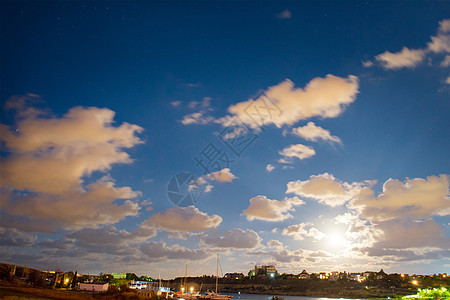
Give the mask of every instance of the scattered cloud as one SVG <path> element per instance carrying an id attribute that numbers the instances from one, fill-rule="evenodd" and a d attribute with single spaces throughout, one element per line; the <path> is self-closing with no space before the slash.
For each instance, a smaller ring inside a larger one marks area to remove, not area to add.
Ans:
<path id="1" fill-rule="evenodd" d="M 260 195 L 250 199 L 250 205 L 247 209 L 243 211 L 243 215 L 246 215 L 248 220 L 251 221 L 256 219 L 266 221 L 282 221 L 292 217 L 289 211 L 295 211 L 294 206 L 298 206 L 306 203 L 297 197 L 287 198 L 281 201 L 269 199 L 265 196 Z"/>
<path id="2" fill-rule="evenodd" d="M 31 235 L 24 232 L 20 231 L 15 228 L 4 228 L 0 227 L 0 244 L 5 247 L 12 246 L 27 247 L 31 246 L 36 242 L 37 236 Z"/>
<path id="3" fill-rule="evenodd" d="M 388 51 L 378 55 L 374 58 L 379 62 L 380 62 L 383 68 L 388 69 L 415 68 L 415 67 L 424 60 L 425 56 L 425 51 L 420 49 L 415 50 L 411 49 L 411 50 L 404 46 L 401 51 L 396 53 L 392 53 Z"/>
<path id="4" fill-rule="evenodd" d="M 301 224 L 291 225 L 289 226 L 282 231 L 282 235 L 291 236 L 295 239 L 298 240 L 304 240 L 306 236 L 307 237 L 311 237 L 315 240 L 320 240 L 326 237 L 326 235 L 314 227 L 312 223 L 299 223 Z"/>
<path id="5" fill-rule="evenodd" d="M 160 228 L 169 231 L 207 231 L 218 226 L 222 222 L 222 218 L 217 215 L 212 215 L 210 216 L 203 212 L 199 211 L 199 209 L 193 206 L 186 207 L 173 207 L 161 212 L 155 213 L 148 219 L 142 223 L 141 227 Z"/>
<path id="6" fill-rule="evenodd" d="M 258 234 L 254 231 L 250 229 L 242 230 L 244 229 L 232 229 L 224 232 L 223 236 L 220 236 L 218 231 L 213 231 L 206 235 L 202 237 L 202 242 L 206 245 L 210 247 L 226 248 L 245 249 L 254 248 L 259 246 L 261 239 Z"/>
<path id="7" fill-rule="evenodd" d="M 443 67 L 447 67 L 450 66 L 450 55 L 446 55 L 444 59 L 441 63 L 440 65 Z"/>
<path id="8" fill-rule="evenodd" d="M 434 215 L 439 215 L 444 216 L 450 214 L 449 182 L 448 174 L 438 176 L 430 176 L 425 179 L 420 178 L 408 179 L 403 183 L 399 180 L 394 179 L 390 179 L 384 183 L 382 193 L 376 196 L 373 190 L 368 187 L 361 189 L 360 193 L 349 203 L 349 207 L 357 209 L 362 217 L 374 221 L 382 221 L 407 218 L 418 219 L 428 218 Z"/>
<path id="9" fill-rule="evenodd" d="M 357 195 L 363 186 L 361 183 L 348 183 L 337 180 L 333 175 L 326 173 L 318 175 L 311 175 L 309 180 L 301 181 L 302 180 L 292 181 L 287 184 L 287 189 L 286 193 L 293 193 L 299 196 L 315 199 L 319 202 L 333 207 L 342 205 L 349 201 Z M 371 182 L 366 182 L 366 184 L 371 184 Z"/>
<path id="10" fill-rule="evenodd" d="M 237 117 L 244 123 L 253 128 L 272 124 L 278 127 L 285 125 L 293 125 L 299 121 L 314 117 L 329 118 L 333 118 L 338 116 L 345 110 L 346 106 L 355 101 L 359 86 L 357 77 L 351 75 L 347 78 L 342 78 L 330 74 L 323 78 L 318 77 L 311 80 L 304 89 L 294 87 L 294 83 L 289 78 L 274 86 L 268 88 L 266 92 L 257 98 L 238 103 L 229 107 L 228 110 L 233 117 Z"/>
<path id="11" fill-rule="evenodd" d="M 267 172 L 269 172 L 269 173 L 273 171 L 275 168 L 276 167 L 271 164 L 268 164 L 266 167 Z"/>
<path id="12" fill-rule="evenodd" d="M 297 158 L 301 160 L 309 158 L 315 155 L 315 151 L 312 147 L 303 145 L 304 144 L 295 144 L 287 147 L 280 151 L 278 153 L 284 157 L 279 160 L 280 163 L 293 163 L 293 158 Z"/>
<path id="13" fill-rule="evenodd" d="M 180 107 L 182 103 L 181 101 L 177 100 L 178 101 L 174 101 L 170 102 L 170 105 L 173 107 Z"/>
<path id="14" fill-rule="evenodd" d="M 277 14 L 277 18 L 282 19 L 287 19 L 291 18 L 292 14 L 289 10 L 286 9 L 281 12 L 282 13 Z"/>
<path id="15" fill-rule="evenodd" d="M 365 61 L 363 61 L 362 64 L 362 66 L 367 68 L 370 67 L 374 66 L 374 62 L 373 62 L 369 60 Z"/>
<path id="16" fill-rule="evenodd" d="M 312 141 L 315 142 L 319 140 L 328 141 L 340 144 L 342 144 L 342 142 L 339 137 L 335 136 L 332 136 L 329 131 L 319 126 L 316 126 L 314 122 L 308 122 L 306 126 L 294 128 L 292 130 L 292 134 L 293 134 L 302 138 L 303 138 L 308 141 Z"/>
<path id="17" fill-rule="evenodd" d="M 128 231 L 124 230 L 117 230 L 114 226 L 110 225 L 104 225 L 98 228 L 85 228 L 81 230 L 66 235 L 70 238 L 75 238 L 82 241 L 92 244 L 119 244 L 124 241 L 130 239 L 132 236 Z"/>
<path id="18" fill-rule="evenodd" d="M 197 109 L 198 111 L 185 115 L 181 121 L 182 125 L 188 125 L 197 124 L 204 125 L 216 122 L 216 119 L 210 115 L 213 110 L 210 103 L 212 98 L 208 97 L 204 97 L 201 102 L 196 101 L 192 101 L 188 103 L 188 108 L 193 109 Z"/>
<path id="19" fill-rule="evenodd" d="M 448 79 L 445 80 L 445 83 L 450 85 L 450 76 L 446 78 Z"/>
<path id="20" fill-rule="evenodd" d="M 433 220 L 430 219 L 425 221 L 397 220 L 392 220 L 378 224 L 377 228 L 383 232 L 379 240 L 374 243 L 373 248 L 392 249 L 402 249 L 415 248 L 432 247 L 445 248 L 449 245 L 450 239 L 444 236 L 446 230 L 440 226 Z"/>
<path id="21" fill-rule="evenodd" d="M 231 183 L 234 179 L 238 178 L 233 174 L 232 174 L 230 169 L 229 168 L 225 168 L 219 171 L 210 173 L 206 175 L 205 174 L 206 179 L 207 179 L 220 182 L 226 182 Z"/>
<path id="22" fill-rule="evenodd" d="M 450 19 L 446 19 L 439 22 L 439 24 L 438 32 L 437 36 L 432 36 L 431 38 L 431 42 L 428 43 L 428 48 L 431 52 L 438 53 L 450 53 Z"/>
<path id="23" fill-rule="evenodd" d="M 160 242 L 150 241 L 140 246 L 140 250 L 152 261 L 157 261 L 163 259 L 170 259 L 168 260 L 176 259 L 180 259 L 199 260 L 207 258 L 212 254 L 203 249 L 190 249 L 176 244 L 168 246 L 165 242 Z"/>
<path id="24" fill-rule="evenodd" d="M 136 215 L 139 210 L 139 205 L 129 200 L 139 196 L 140 192 L 133 191 L 130 187 L 115 187 L 112 177 L 106 176 L 88 185 L 83 181 L 94 172 L 105 172 L 111 169 L 113 165 L 119 163 L 128 164 L 133 161 L 123 149 L 132 147 L 143 142 L 135 135 L 143 130 L 140 126 L 124 123 L 117 127 L 112 126 L 115 113 L 109 109 L 92 107 L 73 107 L 61 118 L 50 115 L 49 111 L 30 106 L 30 95 L 21 97 L 12 97 L 5 106 L 16 111 L 16 125 L 20 130 L 20 134 L 11 130 L 5 125 L 0 125 L 1 139 L 10 155 L 2 160 L 1 168 L 2 196 L 0 207 L 13 215 L 24 216 L 45 222 L 52 219 L 54 224 L 63 228 L 94 227 L 98 224 L 114 223 L 128 216 Z M 118 203 L 117 199 L 124 199 Z"/>
<path id="25" fill-rule="evenodd" d="M 387 51 L 376 56 L 375 57 L 375 61 L 379 63 L 384 69 L 396 70 L 404 68 L 409 68 L 411 69 L 416 67 L 428 57 L 429 65 L 432 65 L 430 55 L 445 53 L 450 53 L 450 19 L 445 19 L 440 21 L 438 31 L 436 36 L 431 36 L 431 41 L 424 47 L 420 49 L 411 49 L 407 47 L 403 47 L 401 51 L 394 53 Z M 440 64 L 441 67 L 448 67 L 450 64 L 450 58 L 447 54 Z M 370 67 L 374 65 L 372 61 L 369 60 L 362 63 L 364 67 Z"/>

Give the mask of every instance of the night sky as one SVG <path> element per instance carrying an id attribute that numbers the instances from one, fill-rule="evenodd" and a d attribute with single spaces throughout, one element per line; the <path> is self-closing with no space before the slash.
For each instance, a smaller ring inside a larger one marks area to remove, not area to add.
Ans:
<path id="1" fill-rule="evenodd" d="M 220 254 L 223 272 L 247 272 L 257 264 L 274 264 L 280 273 L 347 271 L 378 271 L 425 274 L 449 272 L 450 202 L 449 191 L 450 171 L 450 1 L 329 1 L 273 2 L 113 1 L 1 1 L 1 53 L 0 57 L 1 151 L 0 261 L 46 270 L 58 269 L 83 273 L 131 272 L 165 278 L 182 276 L 187 262 L 189 276 L 215 273 L 216 253 Z"/>

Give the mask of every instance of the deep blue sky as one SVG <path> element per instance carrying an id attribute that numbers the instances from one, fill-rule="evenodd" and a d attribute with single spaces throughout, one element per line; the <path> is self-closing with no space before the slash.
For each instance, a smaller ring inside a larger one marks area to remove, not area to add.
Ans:
<path id="1" fill-rule="evenodd" d="M 198 2 L 81 2 L 1 1 L 1 106 L 16 105 L 16 110 L 2 109 L 1 118 L 11 134 L 2 129 L 2 253 L 7 262 L 43 268 L 77 269 L 87 273 L 128 271 L 150 275 L 179 276 L 185 263 L 192 264 L 191 274 L 213 273 L 215 253 L 220 252 L 225 272 L 247 272 L 256 263 L 274 263 L 281 272 L 380 270 L 413 273 L 438 273 L 448 271 L 449 205 L 448 181 L 450 140 L 449 136 L 450 48 L 449 1 L 424 1 Z M 262 128 L 253 128 L 258 137 L 238 158 L 217 138 L 226 125 L 221 117 L 234 116 L 229 107 L 255 98 L 261 90 L 271 95 L 283 110 L 277 127 L 271 121 Z M 295 107 L 305 112 L 302 95 L 289 98 L 268 90 L 289 79 L 296 89 L 304 89 L 316 77 L 328 83 L 336 81 L 334 86 L 320 86 L 309 102 L 318 104 L 325 93 L 333 101 L 343 101 L 335 90 L 346 84 L 356 87 L 356 91 L 343 93 L 348 102 L 340 105 L 341 112 L 330 118 L 324 111 L 285 123 L 284 117 Z M 167 198 L 167 182 L 179 172 L 190 172 L 209 181 L 194 208 L 176 208 Z M 227 167 L 232 182 L 212 181 L 193 160 L 211 140 L 225 150 L 234 161 Z M 71 208 L 95 182 L 114 182 L 116 187 L 129 187 L 136 194 L 101 200 L 98 193 Z M 141 140 L 126 146 L 113 144 L 124 131 L 109 136 L 108 128 L 121 126 L 125 122 L 139 126 L 144 130 L 129 131 Z M 105 108 L 115 112 L 114 123 L 93 131 L 78 124 L 105 113 Z M 295 144 L 314 148 L 315 155 L 295 158 L 281 163 L 282 151 Z M 331 135 L 308 138 L 291 133 L 293 129 L 307 126 L 309 122 Z M 49 174 L 62 171 L 74 185 L 62 192 Z M 112 143 L 116 152 L 128 153 L 133 162 L 113 158 L 102 167 L 95 164 L 116 156 L 105 150 Z M 312 183 L 314 177 L 322 180 L 315 185 L 286 194 L 288 182 Z M 31 106 L 52 111 L 42 116 L 21 115 Z M 119 211 L 106 209 L 115 218 L 100 217 L 103 203 L 119 205 Z M 285 208 L 280 218 L 267 216 L 278 203 Z M 72 107 L 82 107 L 80 115 L 72 118 L 64 116 Z M 193 113 L 202 113 L 192 125 L 182 121 Z M 334 218 L 346 213 L 353 216 L 343 225 Z M 50 224 L 51 230 L 45 230 L 23 224 Z M 24 146 L 42 141 L 41 147 L 31 150 Z M 28 179 L 29 174 L 42 174 L 43 181 L 35 185 L 39 177 Z M 123 206 L 127 198 L 141 210 Z M 83 209 L 93 212 L 94 217 L 84 220 Z M 54 215 L 45 212 L 61 205 L 61 211 Z M 43 121 L 60 120 L 45 128 Z M 87 106 L 101 109 L 90 115 Z M 373 190 L 372 201 L 362 196 Z M 390 178 L 400 185 L 384 185 Z M 49 160 L 35 165 L 42 156 Z M 164 250 L 165 246 L 176 244 L 180 246 Z M 411 235 L 395 244 L 389 242 Z M 34 195 L 31 201 L 22 195 Z M 397 228 L 388 235 L 387 228 Z"/>

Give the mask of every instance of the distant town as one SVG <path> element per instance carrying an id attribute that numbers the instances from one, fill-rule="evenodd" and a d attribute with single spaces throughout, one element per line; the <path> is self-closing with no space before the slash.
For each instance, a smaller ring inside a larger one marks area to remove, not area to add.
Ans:
<path id="1" fill-rule="evenodd" d="M 275 265 L 256 265 L 245 274 L 238 272 L 230 272 L 218 277 L 214 275 L 206 275 L 195 277 L 182 276 L 171 279 L 162 279 L 149 275 L 137 275 L 133 273 L 119 273 L 81 274 L 76 271 L 48 270 L 39 270 L 21 266 L 2 263 L 0 267 L 0 278 L 3 286 L 12 283 L 38 288 L 69 291 L 84 291 L 92 293 L 111 293 L 125 291 L 132 291 L 143 297 L 153 298 L 157 296 L 167 298 L 176 297 L 178 293 L 186 293 L 197 294 L 203 291 L 213 291 L 215 283 L 219 283 L 219 291 L 225 293 L 241 293 L 332 297 L 363 298 L 412 295 L 423 289 L 441 289 L 446 292 L 450 286 L 450 282 L 446 273 L 427 275 L 396 273 L 388 274 L 382 270 L 376 271 L 350 272 L 343 271 L 319 272 L 309 272 L 303 270 L 295 274 L 279 273 Z M 142 293 L 151 289 L 154 293 Z"/>

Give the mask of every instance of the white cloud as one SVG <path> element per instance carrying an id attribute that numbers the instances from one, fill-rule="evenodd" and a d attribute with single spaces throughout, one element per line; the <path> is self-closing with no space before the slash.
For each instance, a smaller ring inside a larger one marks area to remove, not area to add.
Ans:
<path id="1" fill-rule="evenodd" d="M 390 179 L 383 184 L 383 192 L 377 196 L 374 195 L 374 191 L 367 187 L 362 189 L 355 199 L 349 203 L 349 207 L 358 210 L 362 217 L 375 221 L 382 221 L 407 218 L 418 219 L 428 218 L 434 215 L 450 215 L 449 182 L 448 174 L 438 176 L 430 176 L 425 179 L 419 178 L 407 179 L 404 183 L 398 180 Z"/>
<path id="2" fill-rule="evenodd" d="M 278 153 L 284 157 L 279 160 L 280 163 L 291 163 L 293 162 L 293 158 L 297 158 L 301 160 L 309 158 L 315 155 L 315 151 L 312 147 L 301 144 L 295 144 L 287 147 L 280 151 Z"/>
<path id="3" fill-rule="evenodd" d="M 191 109 L 198 109 L 198 111 L 185 115 L 181 121 L 182 124 L 185 125 L 199 124 L 204 125 L 216 122 L 215 118 L 209 115 L 213 109 L 210 103 L 212 98 L 208 97 L 204 97 L 201 102 L 196 101 L 192 101 L 187 105 Z"/>
<path id="4" fill-rule="evenodd" d="M 326 237 L 326 235 L 318 230 L 317 228 L 313 227 L 313 223 L 299 223 L 301 224 L 291 225 L 289 226 L 282 231 L 282 235 L 292 236 L 294 239 L 299 240 L 304 240 L 306 236 L 307 237 L 311 237 L 315 239 L 316 240 L 320 240 Z"/>
<path id="5" fill-rule="evenodd" d="M 208 258 L 212 254 L 203 249 L 192 249 L 186 248 L 176 244 L 168 246 L 165 242 L 157 242 L 151 241 L 141 245 L 140 250 L 152 261 L 158 261 L 162 259 L 170 259 L 168 260 L 177 259 L 181 259 L 198 260 Z"/>
<path id="6" fill-rule="evenodd" d="M 450 55 L 446 55 L 444 60 L 442 61 L 440 65 L 443 67 L 447 67 L 450 66 Z"/>
<path id="7" fill-rule="evenodd" d="M 317 141 L 320 139 L 326 141 L 334 142 L 337 143 L 341 144 L 342 142 L 339 137 L 335 136 L 332 136 L 329 131 L 319 126 L 316 126 L 314 122 L 308 122 L 305 126 L 292 129 L 292 133 L 309 141 Z"/>
<path id="8" fill-rule="evenodd" d="M 358 194 L 363 185 L 360 183 L 353 183 L 351 184 L 337 180 L 333 175 L 326 173 L 318 175 L 311 175 L 309 180 L 304 181 L 298 180 L 289 182 L 287 185 L 287 189 L 286 193 L 293 193 L 300 196 L 314 199 L 319 202 L 333 207 L 343 205 Z M 369 182 L 365 183 L 369 185 Z"/>
<path id="9" fill-rule="evenodd" d="M 376 227 L 383 232 L 378 241 L 372 246 L 375 248 L 400 249 L 430 247 L 446 248 L 449 244 L 449 238 L 444 236 L 445 232 L 445 229 L 440 227 L 435 221 L 430 219 L 425 221 L 397 220 L 393 220 L 379 223 Z"/>
<path id="10" fill-rule="evenodd" d="M 156 213 L 142 223 L 141 227 L 159 228 L 171 231 L 207 231 L 218 226 L 222 222 L 222 218 L 217 215 L 212 215 L 210 216 L 205 213 L 200 211 L 195 206 L 189 206 L 187 207 L 174 207 L 170 208 L 165 211 Z"/>
<path id="11" fill-rule="evenodd" d="M 404 46 L 400 52 L 394 53 L 387 51 L 379 55 L 375 56 L 375 60 L 380 63 L 383 68 L 394 70 L 404 68 L 413 68 L 420 64 L 428 55 L 435 53 L 450 53 L 450 19 L 446 19 L 439 22 L 438 32 L 436 36 L 431 36 L 431 42 L 428 43 L 427 46 L 421 49 L 410 49 Z M 450 58 L 447 57 L 440 64 L 442 67 L 446 67 L 450 65 Z M 368 67 L 373 65 L 372 61 L 363 62 L 363 66 Z"/>
<path id="12" fill-rule="evenodd" d="M 438 31 L 438 35 L 436 36 L 432 36 L 431 38 L 431 42 L 428 43 L 428 48 L 431 52 L 438 53 L 450 53 L 450 24 L 450 19 L 446 19 L 444 20 L 439 22 L 440 25 Z"/>
<path id="13" fill-rule="evenodd" d="M 364 61 L 362 62 L 362 66 L 367 68 L 370 67 L 374 66 L 374 63 L 372 61 L 368 60 L 369 61 Z"/>
<path id="14" fill-rule="evenodd" d="M 450 85 L 450 76 L 446 78 L 448 79 L 445 80 L 445 83 Z"/>
<path id="15" fill-rule="evenodd" d="M 269 173 L 273 171 L 275 168 L 276 167 L 271 164 L 268 164 L 266 167 L 267 172 L 269 172 Z"/>
<path id="16" fill-rule="evenodd" d="M 18 134 L 4 125 L 0 125 L 1 139 L 9 153 L 8 157 L 3 160 L 1 166 L 2 198 L 0 206 L 14 216 L 24 216 L 45 222 L 53 221 L 54 225 L 66 228 L 94 227 L 98 224 L 114 223 L 127 216 L 136 215 L 139 210 L 139 205 L 129 200 L 141 194 L 128 187 L 115 187 L 113 180 L 108 175 L 96 182 L 86 185 L 83 178 L 88 177 L 94 172 L 104 172 L 110 170 L 115 163 L 132 163 L 131 157 L 121 149 L 132 147 L 143 142 L 135 135 L 143 130 L 137 125 L 125 123 L 117 127 L 112 126 L 115 113 L 109 109 L 92 107 L 73 107 L 61 118 L 51 116 L 48 111 L 28 106 L 30 96 L 10 98 L 5 107 L 16 110 Z M 116 199 L 124 199 L 117 203 Z"/>
<path id="17" fill-rule="evenodd" d="M 265 196 L 260 195 L 250 199 L 249 201 L 250 203 L 249 207 L 243 211 L 243 215 L 246 215 L 248 220 L 252 221 L 256 219 L 266 221 L 281 221 L 293 217 L 288 211 L 295 211 L 293 207 L 294 206 L 305 204 L 304 202 L 297 197 L 287 198 L 281 201 L 269 199 Z"/>
<path id="18" fill-rule="evenodd" d="M 359 86 L 357 77 L 351 75 L 347 78 L 343 78 L 332 75 L 328 75 L 324 78 L 317 77 L 311 80 L 304 89 L 294 87 L 294 83 L 288 79 L 278 84 L 267 89 L 265 93 L 261 95 L 257 98 L 238 103 L 229 107 L 228 110 L 233 117 L 237 117 L 244 123 L 251 127 L 256 128 L 265 125 L 273 124 L 278 127 L 285 125 L 292 125 L 299 121 L 314 117 L 329 118 L 333 118 L 338 116 L 345 110 L 346 106 L 355 101 Z"/>
<path id="19" fill-rule="evenodd" d="M 386 69 L 412 68 L 416 67 L 418 64 L 422 62 L 425 57 L 425 51 L 420 49 L 415 50 L 411 50 L 404 46 L 401 51 L 396 53 L 392 53 L 388 51 L 385 52 L 376 56 L 375 59 Z"/>
<path id="20" fill-rule="evenodd" d="M 180 107 L 182 103 L 181 101 L 177 100 L 178 101 L 174 101 L 170 102 L 170 105 L 173 107 Z"/>
<path id="21" fill-rule="evenodd" d="M 286 9 L 281 12 L 282 13 L 277 14 L 277 18 L 282 19 L 287 19 L 291 18 L 292 14 L 289 10 Z"/>
<path id="22" fill-rule="evenodd" d="M 225 168 L 219 171 L 210 173 L 206 175 L 205 174 L 206 179 L 207 179 L 220 182 L 226 182 L 231 183 L 234 179 L 238 178 L 233 174 L 232 174 L 230 169 L 229 168 Z"/>
<path id="23" fill-rule="evenodd" d="M 228 248 L 242 249 L 249 248 L 254 248 L 259 246 L 261 239 L 258 234 L 254 231 L 250 229 L 242 230 L 244 229 L 232 229 L 224 232 L 223 236 L 220 236 L 218 231 L 214 231 L 209 234 L 202 237 L 202 242 L 206 245 L 211 247 Z"/>
<path id="24" fill-rule="evenodd" d="M 446 33 L 450 32 L 450 19 L 445 19 L 441 21 L 440 20 L 439 25 L 440 25 L 438 31 L 442 33 Z"/>

